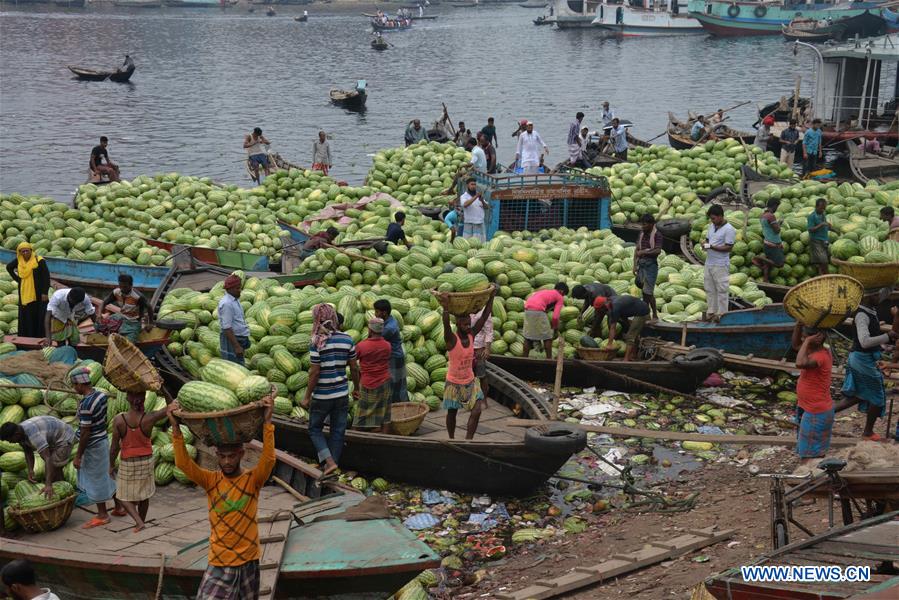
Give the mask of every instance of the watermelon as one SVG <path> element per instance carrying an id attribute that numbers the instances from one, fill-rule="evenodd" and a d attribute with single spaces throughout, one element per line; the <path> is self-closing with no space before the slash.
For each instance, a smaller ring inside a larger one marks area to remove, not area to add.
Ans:
<path id="1" fill-rule="evenodd" d="M 247 404 L 259 400 L 269 394 L 271 385 L 265 377 L 253 375 L 250 375 L 243 379 L 238 385 L 235 391 L 237 399 L 243 404 Z"/>
<path id="2" fill-rule="evenodd" d="M 212 412 L 228 410 L 240 406 L 240 402 L 235 394 L 230 389 L 206 382 L 191 381 L 183 385 L 178 394 L 177 399 L 182 409 L 186 412 L 193 413 Z"/>
<path id="3" fill-rule="evenodd" d="M 223 359 L 213 358 L 199 371 L 203 381 L 225 388 L 233 392 L 236 391 L 241 381 L 250 375 L 250 371 L 243 366 Z"/>

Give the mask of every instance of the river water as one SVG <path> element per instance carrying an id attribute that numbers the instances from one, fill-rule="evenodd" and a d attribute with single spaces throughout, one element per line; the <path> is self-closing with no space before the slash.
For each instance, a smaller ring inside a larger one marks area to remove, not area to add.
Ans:
<path id="1" fill-rule="evenodd" d="M 369 22 L 359 14 L 323 15 L 315 4 L 308 24 L 296 23 L 290 8 L 283 8 L 275 18 L 236 9 L 109 9 L 64 10 L 46 6 L 16 7 L 4 3 L 0 18 L 0 191 L 50 195 L 63 201 L 85 179 L 90 150 L 102 134 L 110 137 L 110 154 L 126 177 L 172 171 L 249 185 L 243 166 L 242 135 L 259 125 L 282 155 L 302 164 L 310 163 L 312 143 L 320 128 L 332 135 L 333 175 L 360 184 L 369 167 L 372 152 L 401 143 L 405 125 L 416 116 L 429 123 L 439 117 L 441 101 L 447 104 L 451 117 L 479 129 L 493 115 L 500 131 L 499 161 L 510 162 L 515 152 L 511 132 L 520 117 L 533 120 L 549 146 L 552 163 L 565 157 L 566 130 L 576 111 L 586 112 L 588 125 L 596 126 L 600 101 L 608 99 L 619 116 L 633 120 L 637 136 L 648 139 L 664 131 L 667 112 L 707 111 L 753 101 L 732 113 L 734 126 L 748 127 L 755 119 L 757 105 L 790 93 L 799 74 L 805 91 L 812 84 L 812 55 L 803 52 L 796 56 L 781 38 L 714 39 L 703 36 L 625 40 L 603 39 L 596 30 L 557 30 L 530 24 L 542 11 L 497 5 L 468 9 L 434 6 L 438 20 L 418 22 L 411 30 L 384 35 L 395 46 L 384 53 L 369 49 Z M 138 66 L 130 84 L 76 81 L 65 67 L 70 64 L 101 68 L 117 67 L 127 52 Z M 331 87 L 351 87 L 359 78 L 367 79 L 370 96 L 365 114 L 349 113 L 328 103 Z"/>

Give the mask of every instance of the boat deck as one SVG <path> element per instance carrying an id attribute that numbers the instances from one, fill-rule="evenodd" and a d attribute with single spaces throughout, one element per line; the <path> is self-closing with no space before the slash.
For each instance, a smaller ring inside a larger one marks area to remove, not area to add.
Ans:
<path id="1" fill-rule="evenodd" d="M 482 413 L 474 440 L 488 442 L 518 442 L 522 440 L 523 432 L 518 428 L 510 428 L 501 423 L 506 419 L 515 416 L 512 410 L 488 398 L 487 407 Z M 433 440 L 448 440 L 445 423 L 446 411 L 441 408 L 441 410 L 429 412 L 419 429 L 410 437 Z M 468 415 L 468 411 L 459 411 L 457 417 L 456 434 L 457 438 L 464 438 Z"/>

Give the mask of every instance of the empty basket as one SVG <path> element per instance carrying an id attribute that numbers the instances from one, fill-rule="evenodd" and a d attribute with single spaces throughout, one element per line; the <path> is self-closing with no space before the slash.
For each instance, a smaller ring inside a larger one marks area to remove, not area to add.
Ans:
<path id="1" fill-rule="evenodd" d="M 403 402 L 391 404 L 391 418 L 390 427 L 393 434 L 404 436 L 412 435 L 420 426 L 430 409 L 427 404 L 415 402 Z"/>
<path id="2" fill-rule="evenodd" d="M 784 308 L 789 315 L 806 326 L 829 329 L 837 326 L 856 311 L 864 293 L 863 285 L 854 278 L 844 275 L 825 275 L 810 279 L 791 288 L 784 297 Z"/>
<path id="3" fill-rule="evenodd" d="M 865 289 L 876 289 L 894 286 L 899 278 L 899 262 L 889 263 L 859 263 L 832 259 L 833 264 L 837 266 L 841 274 L 851 277 L 859 281 Z"/>
<path id="4" fill-rule="evenodd" d="M 162 379 L 147 357 L 133 344 L 123 336 L 113 333 L 109 337 L 103 368 L 105 377 L 117 388 L 126 392 L 141 393 L 151 390 L 158 391 L 162 384 Z"/>

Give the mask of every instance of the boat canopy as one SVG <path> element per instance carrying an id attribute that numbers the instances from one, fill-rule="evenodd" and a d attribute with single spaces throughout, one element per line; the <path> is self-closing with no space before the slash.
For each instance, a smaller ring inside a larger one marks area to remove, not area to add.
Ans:
<path id="1" fill-rule="evenodd" d="M 365 79 L 361 79 L 357 81 L 356 88 L 357 91 L 364 91 L 366 88 L 367 83 Z"/>

